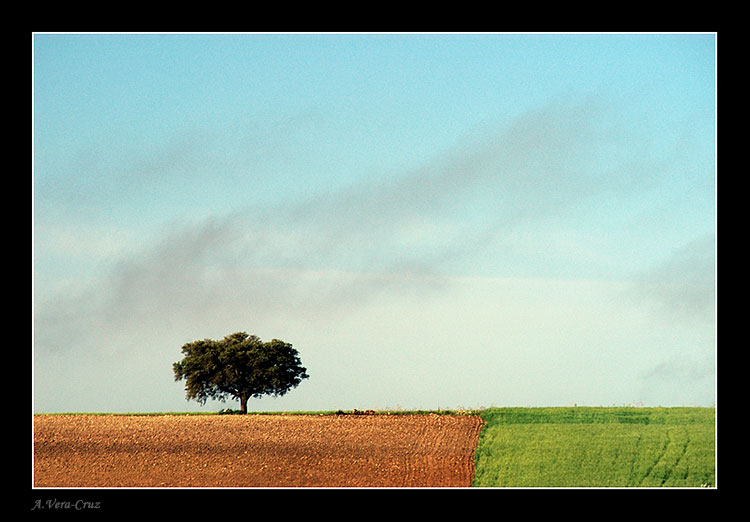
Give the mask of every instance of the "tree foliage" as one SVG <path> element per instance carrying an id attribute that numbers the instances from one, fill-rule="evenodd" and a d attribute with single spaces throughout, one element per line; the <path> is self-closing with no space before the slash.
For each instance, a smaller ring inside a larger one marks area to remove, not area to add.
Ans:
<path id="1" fill-rule="evenodd" d="M 246 413 L 248 398 L 259 398 L 264 395 L 281 396 L 300 384 L 302 380 L 309 377 L 301 363 L 298 352 L 289 343 L 276 339 L 264 343 L 256 335 L 249 335 L 245 332 L 237 332 L 218 340 L 207 339 L 194 341 L 182 346 L 183 359 L 173 364 L 175 382 L 184 379 L 187 400 L 193 399 L 204 405 L 208 399 L 224 401 L 229 397 L 239 398 L 242 413 Z"/>

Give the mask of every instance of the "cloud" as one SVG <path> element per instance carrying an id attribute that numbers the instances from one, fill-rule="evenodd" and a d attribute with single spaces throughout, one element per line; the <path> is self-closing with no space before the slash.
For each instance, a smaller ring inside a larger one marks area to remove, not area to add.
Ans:
<path id="1" fill-rule="evenodd" d="M 68 285 L 65 294 L 41 295 L 35 303 L 35 358 L 46 376 L 60 357 L 101 361 L 111 375 L 118 375 L 117 365 L 169 367 L 181 344 L 197 338 L 220 337 L 232 331 L 247 330 L 266 338 L 293 331 L 314 337 L 345 336 L 338 328 L 366 323 L 350 319 L 380 309 L 409 310 L 433 299 L 442 306 L 432 317 L 442 323 L 455 312 L 449 306 L 466 306 L 473 301 L 456 283 L 460 276 L 473 276 L 481 258 L 501 277 L 514 277 L 518 265 L 502 265 L 507 252 L 515 247 L 522 264 L 533 265 L 522 255 L 528 252 L 550 252 L 546 243 L 567 214 L 601 196 L 629 198 L 660 171 L 659 161 L 642 153 L 636 140 L 613 124 L 612 108 L 600 99 L 587 98 L 579 102 L 559 101 L 525 114 L 510 125 L 479 132 L 422 168 L 302 197 L 233 207 L 201 217 L 172 216 L 159 222 L 158 234 L 127 248 L 104 247 L 117 258 L 76 287 Z M 667 265 L 642 276 L 639 295 L 684 313 L 705 314 L 710 288 L 708 239 L 680 251 Z M 186 181 L 178 176 L 181 167 L 188 169 L 192 181 L 211 165 L 201 163 L 212 154 L 199 153 L 182 160 L 179 152 L 188 142 L 179 140 L 133 170 L 139 183 L 127 185 L 131 202 L 156 187 Z M 546 350 L 550 333 L 522 331 L 519 337 Z M 425 325 L 409 327 L 409 317 L 403 317 L 406 334 L 416 341 Z M 185 184 L 178 189 L 199 199 L 202 185 Z M 220 168 L 215 182 L 219 185 L 237 176 L 236 168 L 223 174 Z M 371 352 L 346 355 L 353 364 L 375 357 Z M 139 219 L 159 214 L 160 208 L 143 206 Z M 542 280 L 552 277 L 540 263 L 535 276 Z M 445 338 L 441 354 L 456 340 Z M 549 305 L 544 313 L 555 314 L 558 307 Z M 580 244 L 574 249 L 591 257 Z M 485 374 L 485 383 L 493 382 L 494 376 Z M 557 287 L 544 286 L 547 296 Z M 78 371 L 70 361 L 72 379 Z M 326 352 L 333 360 L 343 354 Z M 523 362 L 533 356 L 517 355 Z M 592 312 L 585 302 L 580 309 Z M 461 304 L 452 300 L 461 294 Z"/>
<path id="2" fill-rule="evenodd" d="M 661 166 L 638 147 L 637 140 L 618 128 L 613 117 L 614 108 L 598 98 L 587 98 L 576 103 L 565 99 L 531 111 L 506 127 L 481 130 L 423 167 L 403 174 L 365 182 L 270 209 L 263 217 L 247 213 L 247 221 L 255 219 L 275 227 L 275 238 L 286 246 L 293 246 L 303 262 L 374 268 L 403 263 L 436 265 L 441 261 L 488 244 L 500 230 L 552 217 L 557 218 L 584 202 L 603 195 L 629 196 L 637 193 L 637 188 L 659 174 Z M 289 258 L 278 251 L 277 256 Z"/>
<path id="3" fill-rule="evenodd" d="M 85 297 L 56 298 L 53 305 L 37 302 L 37 341 L 42 348 L 51 325 L 71 332 L 112 328 L 125 331 L 157 317 L 188 324 L 237 309 L 260 318 L 268 310 L 292 312 L 313 306 L 319 315 L 344 303 L 366 302 L 370 295 L 406 292 L 434 292 L 449 284 L 451 270 L 482 255 L 492 255 L 500 234 L 541 217 L 556 216 L 581 202 L 604 193 L 630 190 L 642 175 L 643 169 L 625 169 L 624 164 L 647 163 L 649 158 L 635 159 L 640 150 L 622 156 L 623 133 L 612 125 L 611 107 L 600 98 L 590 97 L 579 101 L 561 100 L 528 112 L 507 127 L 479 132 L 423 168 L 303 198 L 227 210 L 224 214 L 187 221 L 172 221 L 154 241 L 122 257 L 92 285 Z M 135 167 L 133 179 L 146 182 L 146 192 L 161 178 L 172 178 L 184 168 L 195 178 L 200 154 L 182 154 L 195 140 L 177 140 Z M 65 310 L 66 320 L 60 321 L 55 310 Z M 71 320 L 78 308 L 85 320 Z"/>
<path id="4" fill-rule="evenodd" d="M 682 349 L 666 357 L 641 373 L 640 380 L 639 399 L 650 404 L 659 405 L 697 405 L 708 406 L 715 405 L 716 399 L 716 359 L 713 350 L 698 350 L 696 354 L 688 350 Z"/>
<path id="5" fill-rule="evenodd" d="M 676 249 L 658 265 L 639 274 L 627 289 L 625 301 L 641 307 L 648 313 L 649 322 L 643 326 L 654 332 L 650 352 L 644 360 L 649 361 L 638 377 L 641 383 L 640 399 L 651 404 L 698 404 L 707 406 L 715 403 L 717 347 L 716 300 L 716 235 L 712 233 L 703 235 Z"/>
<path id="6" fill-rule="evenodd" d="M 681 322 L 699 321 L 709 323 L 714 322 L 716 309 L 716 237 L 713 232 L 697 238 L 677 249 L 660 264 L 640 274 L 634 284 L 634 295 L 642 299 L 658 314 L 662 317 Z"/>

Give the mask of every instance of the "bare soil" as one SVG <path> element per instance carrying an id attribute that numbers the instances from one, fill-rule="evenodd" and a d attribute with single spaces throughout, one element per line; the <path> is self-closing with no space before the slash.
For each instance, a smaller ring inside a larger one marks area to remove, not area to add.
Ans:
<path id="1" fill-rule="evenodd" d="M 34 487 L 314 487 L 469 487 L 474 471 L 474 452 L 483 421 L 476 415 L 213 415 L 183 416 L 34 415 Z"/>

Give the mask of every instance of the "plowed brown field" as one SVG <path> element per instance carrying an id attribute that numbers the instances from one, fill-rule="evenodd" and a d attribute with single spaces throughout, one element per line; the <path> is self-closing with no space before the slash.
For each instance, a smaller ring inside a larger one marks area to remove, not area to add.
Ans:
<path id="1" fill-rule="evenodd" d="M 34 487 L 469 487 L 474 471 L 473 455 L 483 421 L 476 415 L 408 415 L 175 415 L 153 416 L 63 415 L 34 415 Z"/>

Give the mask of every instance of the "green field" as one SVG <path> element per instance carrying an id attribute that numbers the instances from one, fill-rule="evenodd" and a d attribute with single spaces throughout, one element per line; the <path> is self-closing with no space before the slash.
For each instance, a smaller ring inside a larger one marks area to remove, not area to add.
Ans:
<path id="1" fill-rule="evenodd" d="M 487 423 L 481 433 L 475 455 L 476 471 L 473 484 L 477 487 L 715 487 L 715 408 L 560 407 L 556 408 L 492 408 L 480 411 L 480 415 Z"/>

